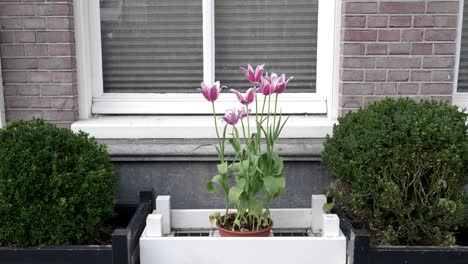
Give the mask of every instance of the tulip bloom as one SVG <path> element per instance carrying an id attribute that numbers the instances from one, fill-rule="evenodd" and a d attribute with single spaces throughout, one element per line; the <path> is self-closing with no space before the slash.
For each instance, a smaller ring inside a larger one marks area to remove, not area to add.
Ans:
<path id="1" fill-rule="evenodd" d="M 275 90 L 275 93 L 283 93 L 285 89 L 287 84 L 293 77 L 291 77 L 286 80 L 285 74 L 282 74 L 278 79 L 278 83 Z"/>
<path id="2" fill-rule="evenodd" d="M 242 67 L 241 68 L 241 69 L 244 73 L 248 81 L 256 84 L 260 82 L 264 71 L 264 64 L 262 65 L 258 65 L 254 71 L 251 65 L 249 63 L 247 69 Z"/>
<path id="3" fill-rule="evenodd" d="M 203 82 L 201 82 L 201 89 L 202 93 L 206 100 L 213 102 L 217 100 L 220 94 L 222 88 L 220 86 L 220 82 L 218 81 L 217 80 L 214 84 L 210 85 L 208 85 Z"/>
<path id="4" fill-rule="evenodd" d="M 249 108 L 248 111 L 246 107 L 242 107 L 241 111 L 240 109 L 239 112 L 239 118 L 241 119 L 247 116 L 248 114 L 248 112 L 249 114 L 251 110 Z"/>
<path id="5" fill-rule="evenodd" d="M 252 88 L 250 88 L 246 91 L 245 95 L 241 95 L 243 94 L 233 89 L 230 90 L 237 96 L 237 97 L 240 103 L 246 105 L 250 104 L 254 101 L 255 97 L 256 89 Z"/>
<path id="6" fill-rule="evenodd" d="M 260 85 L 258 89 L 259 90 L 260 90 L 263 95 L 268 96 L 266 95 L 271 95 L 274 91 L 275 87 L 273 87 L 269 77 L 262 77 Z"/>
<path id="7" fill-rule="evenodd" d="M 224 121 L 229 124 L 234 126 L 235 125 L 236 125 L 240 118 L 240 116 L 239 111 L 235 108 L 227 110 L 223 118 Z"/>

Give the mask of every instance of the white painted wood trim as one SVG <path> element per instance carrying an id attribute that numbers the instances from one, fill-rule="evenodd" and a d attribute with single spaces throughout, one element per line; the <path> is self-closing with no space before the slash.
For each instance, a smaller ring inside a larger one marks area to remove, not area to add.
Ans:
<path id="1" fill-rule="evenodd" d="M 334 47 L 333 52 L 333 62 L 334 66 L 333 68 L 332 85 L 328 96 L 329 100 L 327 105 L 328 107 L 327 111 L 329 119 L 333 121 L 336 121 L 340 114 L 339 111 L 339 94 L 340 72 L 341 50 L 341 40 L 342 6 L 342 0 L 337 0 L 335 1 L 329 1 L 334 3 L 335 16 L 334 17 L 334 38 L 333 43 Z"/>
<path id="2" fill-rule="evenodd" d="M 93 113 L 106 114 L 139 114 L 143 113 L 150 114 L 212 114 L 212 107 L 210 102 L 206 101 L 200 93 L 192 94 L 124 94 L 114 93 L 112 94 L 105 94 L 102 96 L 94 99 L 93 109 Z M 327 114 L 327 102 L 325 97 L 319 97 L 310 93 L 291 93 L 289 94 L 280 94 L 278 102 L 278 111 L 285 113 L 305 114 L 309 113 L 320 114 Z M 240 107 L 236 96 L 231 93 L 223 93 L 215 103 L 216 110 L 218 114 L 224 114 L 226 110 L 235 106 Z M 259 94 L 258 97 L 259 109 L 263 101 L 263 95 Z M 255 104 L 250 106 L 253 114 L 255 111 Z M 271 98 L 273 104 L 274 98 Z"/>
<path id="3" fill-rule="evenodd" d="M 149 138 L 169 139 L 174 138 L 216 138 L 212 116 L 102 116 L 91 119 L 78 121 L 72 124 L 71 129 L 76 132 L 82 130 L 99 139 L 109 139 L 136 138 L 140 139 Z M 282 133 L 280 138 L 324 138 L 328 134 L 332 134 L 333 125 L 337 122 L 332 121 L 325 117 L 303 116 L 292 116 L 289 120 Z M 219 129 L 223 129 L 224 125 L 218 121 Z M 254 122 L 250 122 L 252 127 Z"/>
<path id="4" fill-rule="evenodd" d="M 77 59 L 80 119 L 84 120 L 90 118 L 91 114 L 124 114 L 193 114 L 211 114 L 211 109 L 207 103 L 204 107 L 201 103 L 193 104 L 193 100 L 201 98 L 199 94 L 176 94 L 179 98 L 165 103 L 163 108 L 159 103 L 163 100 L 173 100 L 175 95 L 159 94 L 122 94 L 122 96 L 116 96 L 112 94 L 104 94 L 102 76 L 102 57 L 100 33 L 100 18 L 99 1 L 88 1 L 74 0 L 75 6 L 75 20 L 77 48 Z M 333 49 L 337 44 L 335 40 L 336 31 L 329 30 L 331 24 L 337 26 L 334 14 L 339 5 L 333 1 L 319 0 L 319 31 L 317 67 L 319 71 L 317 82 L 317 93 L 302 97 L 302 103 L 292 100 L 287 100 L 288 94 L 285 94 L 283 112 L 290 113 L 329 114 L 330 119 L 334 120 L 338 110 L 337 103 L 337 95 L 338 91 L 336 86 L 338 77 L 334 65 L 337 60 L 332 58 L 338 55 L 338 49 Z M 204 80 L 208 82 L 214 81 L 215 55 L 214 22 L 214 0 L 203 0 L 204 74 Z M 219 109 L 226 109 L 232 107 L 230 99 L 225 102 L 221 99 Z M 292 99 L 298 95 L 290 94 Z M 189 96 L 194 98 L 184 101 Z M 211 15 L 211 19 L 204 19 Z"/>
<path id="5" fill-rule="evenodd" d="M 0 59 L 0 128 L 4 126 L 6 124 L 5 111 L 5 101 L 3 87 L 2 71 L 1 62 L 1 57 Z"/>
<path id="6" fill-rule="evenodd" d="M 453 83 L 453 104 L 458 106 L 463 109 L 468 109 L 468 93 L 460 93 L 456 90 L 458 90 L 458 77 L 460 64 L 461 48 L 462 39 L 463 21 L 464 1 L 460 0 L 459 3 L 459 9 L 457 29 L 456 53 L 455 58 L 455 63 Z"/>
<path id="7" fill-rule="evenodd" d="M 214 0 L 203 0 L 202 4 L 203 14 L 203 70 L 204 82 L 208 84 L 214 83 L 215 75 L 215 30 L 214 19 L 215 15 L 214 6 Z"/>

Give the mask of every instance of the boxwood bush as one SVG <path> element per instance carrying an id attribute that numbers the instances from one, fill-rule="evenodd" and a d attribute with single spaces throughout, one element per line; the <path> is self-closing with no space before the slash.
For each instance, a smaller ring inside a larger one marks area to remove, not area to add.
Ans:
<path id="1" fill-rule="evenodd" d="M 353 220 L 370 230 L 373 242 L 377 244 L 388 245 L 451 245 L 455 243 L 454 232 L 468 219 L 464 219 L 464 203 L 463 182 L 468 170 L 468 159 L 467 116 L 454 107 L 442 102 L 432 102 L 426 101 L 418 103 L 412 100 L 399 98 L 398 100 L 388 99 L 372 104 L 366 109 L 351 113 L 339 120 L 339 124 L 333 128 L 333 137 L 327 137 L 322 157 L 334 180 L 329 192 L 334 198 L 334 203 L 348 214 Z"/>
<path id="2" fill-rule="evenodd" d="M 36 119 L 31 121 L 14 121 L 7 124 L 5 128 L 0 129 L 0 246 L 29 246 L 74 244 L 82 242 L 94 234 L 107 216 L 113 212 L 113 204 L 116 187 L 116 180 L 105 146 L 98 144 L 84 133 L 76 134 L 67 129 L 58 128 L 41 120 Z"/>

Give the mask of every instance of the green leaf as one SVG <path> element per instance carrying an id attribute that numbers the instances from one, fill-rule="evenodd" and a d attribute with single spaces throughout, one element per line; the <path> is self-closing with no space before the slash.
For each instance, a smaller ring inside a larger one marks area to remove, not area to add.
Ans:
<path id="1" fill-rule="evenodd" d="M 328 213 L 332 212 L 331 211 L 334 207 L 334 203 L 328 203 L 324 205 L 323 208 L 324 212 Z"/>
<path id="2" fill-rule="evenodd" d="M 214 224 L 215 219 L 216 220 L 219 220 L 220 218 L 220 213 L 218 212 L 216 212 L 212 214 L 209 216 L 210 223 L 213 224 Z"/>
<path id="3" fill-rule="evenodd" d="M 229 173 L 228 168 L 228 163 L 226 162 L 222 163 L 217 165 L 218 173 L 221 175 L 225 175 Z"/>
<path id="4" fill-rule="evenodd" d="M 240 202 L 241 198 L 245 191 L 237 186 L 233 186 L 229 191 L 228 198 L 231 203 L 237 206 L 241 203 Z"/>
<path id="5" fill-rule="evenodd" d="M 276 198 L 277 197 L 281 194 L 285 187 L 285 178 L 281 176 L 282 177 L 278 177 L 268 176 L 263 178 L 264 184 L 268 194 Z"/>
<path id="6" fill-rule="evenodd" d="M 217 173 L 206 185 L 207 189 L 209 193 L 216 193 L 219 191 L 213 187 L 213 183 L 215 183 L 219 185 L 223 188 L 224 188 L 224 182 L 225 182 L 222 176 L 218 174 Z"/>

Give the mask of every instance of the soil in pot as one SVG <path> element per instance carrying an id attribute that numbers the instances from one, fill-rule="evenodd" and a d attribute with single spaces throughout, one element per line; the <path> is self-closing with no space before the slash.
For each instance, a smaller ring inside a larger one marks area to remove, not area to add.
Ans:
<path id="1" fill-rule="evenodd" d="M 269 236 L 273 225 L 272 219 L 269 219 L 269 226 L 260 226 L 257 230 L 257 226 L 253 227 L 255 223 L 250 223 L 246 221 L 241 221 L 241 228 L 237 227 L 233 228 L 236 215 L 234 214 L 228 214 L 228 217 L 224 224 L 223 224 L 225 216 L 222 216 L 221 221 L 223 223 L 215 223 L 219 231 L 221 236 L 226 237 L 265 237 Z"/>

